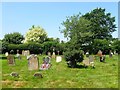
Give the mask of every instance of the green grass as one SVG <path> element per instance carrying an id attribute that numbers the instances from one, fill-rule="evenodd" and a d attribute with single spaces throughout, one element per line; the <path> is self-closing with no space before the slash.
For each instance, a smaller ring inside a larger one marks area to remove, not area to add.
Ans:
<path id="1" fill-rule="evenodd" d="M 106 58 L 106 63 L 99 62 L 99 60 L 100 59 L 96 58 L 95 63 L 95 69 L 91 68 L 92 67 L 84 68 L 68 68 L 66 63 L 64 59 L 60 63 L 56 63 L 55 60 L 55 59 L 50 60 L 52 61 L 52 66 L 49 70 L 39 71 L 41 70 L 33 71 L 29 71 L 28 68 L 28 62 L 25 56 L 22 56 L 22 60 L 20 60 L 16 59 L 16 65 L 14 66 L 9 66 L 6 59 L 0 60 L 0 63 L 2 63 L 2 88 L 118 88 L 118 56 L 114 56 L 111 58 L 110 59 L 108 55 Z M 35 78 L 33 76 L 35 72 L 41 72 L 41 74 L 43 75 L 43 79 Z M 11 71 L 12 72 L 18 72 L 20 76 L 19 78 L 17 77 L 13 78 L 15 77 L 10 76 Z M 41 65 L 43 56 L 39 56 L 40 65 Z M 80 64 L 82 65 L 81 62 Z"/>

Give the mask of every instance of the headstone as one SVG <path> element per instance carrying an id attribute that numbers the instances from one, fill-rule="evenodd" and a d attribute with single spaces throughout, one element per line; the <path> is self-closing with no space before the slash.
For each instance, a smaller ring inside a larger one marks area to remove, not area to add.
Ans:
<path id="1" fill-rule="evenodd" d="M 89 62 L 92 67 L 94 67 L 94 57 L 93 56 L 89 56 Z"/>
<path id="2" fill-rule="evenodd" d="M 56 62 L 61 62 L 62 61 L 62 57 L 61 56 L 57 56 L 56 58 Z"/>
<path id="3" fill-rule="evenodd" d="M 7 51 L 5 54 L 6 58 L 9 54 Z"/>
<path id="4" fill-rule="evenodd" d="M 15 65 L 15 62 L 14 55 L 10 55 L 12 54 L 8 55 L 7 60 L 8 60 L 8 64 L 11 65 Z"/>
<path id="5" fill-rule="evenodd" d="M 25 50 L 24 52 L 24 56 L 26 56 L 30 55 L 30 51 L 29 50 Z"/>
<path id="6" fill-rule="evenodd" d="M 52 59 L 48 56 L 49 57 L 44 57 L 43 59 L 43 63 L 50 64 L 50 59 Z"/>
<path id="7" fill-rule="evenodd" d="M 51 66 L 50 61 L 50 57 L 44 57 L 43 59 L 43 63 L 40 68 L 40 70 L 46 70 L 50 68 Z"/>
<path id="8" fill-rule="evenodd" d="M 41 78 L 43 78 L 42 74 L 40 72 L 36 72 L 34 75 L 34 77 Z"/>
<path id="9" fill-rule="evenodd" d="M 89 52 L 86 52 L 86 57 L 89 57 Z"/>
<path id="10" fill-rule="evenodd" d="M 94 62 L 94 57 L 93 56 L 89 56 L 89 62 Z"/>
<path id="11" fill-rule="evenodd" d="M 110 49 L 109 56 L 110 57 L 114 56 L 113 55 L 113 53 Z"/>
<path id="12" fill-rule="evenodd" d="M 48 51 L 48 56 L 51 57 L 51 53 L 49 52 Z"/>
<path id="13" fill-rule="evenodd" d="M 101 57 L 102 55 L 102 51 L 100 49 L 98 52 L 98 56 Z"/>
<path id="14" fill-rule="evenodd" d="M 90 65 L 89 60 L 83 60 L 83 64 L 86 66 L 89 66 Z"/>
<path id="15" fill-rule="evenodd" d="M 19 53 L 19 50 L 17 50 L 17 52 L 16 57 L 19 59 L 17 60 L 21 60 L 21 57 Z"/>
<path id="16" fill-rule="evenodd" d="M 22 50 L 22 54 L 24 57 L 24 50 Z"/>
<path id="17" fill-rule="evenodd" d="M 38 70 L 39 66 L 39 61 L 37 56 L 33 54 L 34 55 L 31 55 L 28 59 L 28 69 L 31 70 Z"/>
<path id="18" fill-rule="evenodd" d="M 53 58 L 55 58 L 55 52 L 53 52 L 52 57 Z"/>
<path id="19" fill-rule="evenodd" d="M 12 72 L 10 75 L 14 77 L 19 77 L 19 74 L 16 72 Z"/>

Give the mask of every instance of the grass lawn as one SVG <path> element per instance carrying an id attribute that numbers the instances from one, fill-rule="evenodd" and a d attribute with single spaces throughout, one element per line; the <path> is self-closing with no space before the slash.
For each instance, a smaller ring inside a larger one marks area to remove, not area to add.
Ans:
<path id="1" fill-rule="evenodd" d="M 68 68 L 65 60 L 63 59 L 62 58 L 62 62 L 58 63 L 55 62 L 55 58 L 51 60 L 52 64 L 52 67 L 48 70 L 40 71 L 42 70 L 33 71 L 29 71 L 28 68 L 28 62 L 25 56 L 22 56 L 22 60 L 20 60 L 16 59 L 16 65 L 14 66 L 9 66 L 6 59 L 0 60 L 0 63 L 2 63 L 2 88 L 118 88 L 118 56 L 114 56 L 111 58 L 108 57 L 110 56 L 106 56 L 106 63 L 99 62 L 99 60 L 97 57 L 95 60 L 95 69 L 94 69 L 90 67 L 86 68 L 80 67 L 82 68 Z M 33 76 L 35 72 L 41 72 L 41 73 L 43 76 L 44 77 L 40 79 L 38 78 L 34 78 Z M 10 76 L 11 71 L 12 72 L 18 72 L 20 76 L 19 78 L 17 77 L 13 78 L 15 77 Z M 39 54 L 39 62 L 41 66 L 43 56 L 40 56 Z M 79 64 L 82 65 L 82 63 Z"/>

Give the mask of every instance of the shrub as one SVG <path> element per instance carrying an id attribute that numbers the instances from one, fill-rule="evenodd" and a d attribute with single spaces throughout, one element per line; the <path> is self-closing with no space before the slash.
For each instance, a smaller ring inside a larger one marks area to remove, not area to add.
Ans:
<path id="1" fill-rule="evenodd" d="M 68 64 L 68 66 L 72 67 L 76 67 L 77 62 L 82 62 L 83 60 L 83 54 L 81 50 L 78 50 L 75 49 L 71 50 L 67 50 L 64 54 L 66 60 Z"/>

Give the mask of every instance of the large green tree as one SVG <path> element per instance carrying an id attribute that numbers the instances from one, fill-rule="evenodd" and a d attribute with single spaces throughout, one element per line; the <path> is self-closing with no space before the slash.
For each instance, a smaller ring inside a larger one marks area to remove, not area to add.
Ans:
<path id="1" fill-rule="evenodd" d="M 39 43 L 43 43 L 46 39 L 47 38 L 47 34 L 43 28 L 39 26 L 35 26 L 33 25 L 28 31 L 25 36 L 25 38 L 24 43 L 35 42 Z"/>
<path id="2" fill-rule="evenodd" d="M 76 67 L 77 62 L 82 62 L 83 58 L 82 52 L 81 50 L 81 46 L 84 44 L 90 44 L 90 40 L 89 40 L 92 36 L 93 35 L 92 32 L 89 31 L 91 28 L 90 24 L 92 23 L 88 20 L 80 16 L 80 14 L 76 15 L 74 15 L 70 17 L 67 17 L 66 22 L 65 20 L 62 24 L 64 27 L 64 29 L 60 31 L 65 34 L 63 35 L 69 39 L 69 42 L 67 43 L 66 50 L 64 53 L 66 61 L 68 61 L 68 66 L 72 67 Z"/>
<path id="3" fill-rule="evenodd" d="M 7 34 L 4 36 L 3 41 L 10 44 L 21 44 L 21 41 L 24 39 L 23 35 L 22 35 L 18 32 L 12 32 L 14 33 Z"/>
<path id="4" fill-rule="evenodd" d="M 64 26 L 64 29 L 61 30 L 61 33 L 64 33 L 64 35 L 67 39 L 68 37 L 68 40 L 72 43 L 70 44 L 74 44 L 74 47 L 79 48 L 83 45 L 81 44 L 86 44 L 90 43 L 90 40 L 89 40 L 93 35 L 94 34 L 90 31 L 91 27 L 90 24 L 91 26 L 91 22 L 88 20 L 80 16 L 80 14 L 76 15 L 70 17 L 67 17 L 66 21 L 63 21 L 62 25 Z"/>
<path id="5" fill-rule="evenodd" d="M 116 31 L 115 27 L 116 29 L 115 21 L 115 17 L 113 17 L 112 18 L 111 13 L 107 13 L 106 14 L 105 9 L 99 8 L 97 8 L 91 11 L 92 12 L 87 13 L 84 15 L 83 16 L 84 18 L 90 21 L 91 21 L 91 27 L 93 28 L 89 29 L 93 32 L 93 37 L 91 38 L 96 39 L 107 39 L 108 40 L 112 38 L 112 32 Z"/>

